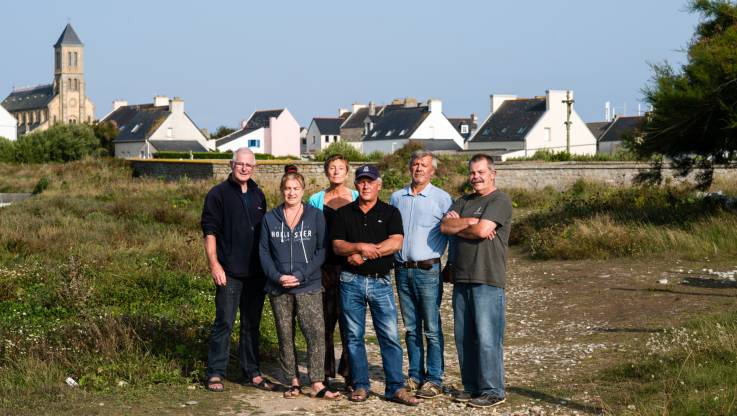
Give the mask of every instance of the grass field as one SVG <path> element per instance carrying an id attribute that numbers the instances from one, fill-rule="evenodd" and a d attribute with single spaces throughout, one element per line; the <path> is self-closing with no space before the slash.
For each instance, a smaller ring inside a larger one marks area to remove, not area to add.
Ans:
<path id="1" fill-rule="evenodd" d="M 149 386 L 197 382 L 204 374 L 206 339 L 214 312 L 214 294 L 203 254 L 199 220 L 204 194 L 216 181 L 165 181 L 133 177 L 123 162 L 104 159 L 51 165 L 0 165 L 0 192 L 31 192 L 44 177 L 49 186 L 38 196 L 0 210 L 0 408 L 40 410 L 50 401 L 56 402 L 82 394 L 66 387 L 61 381 L 72 376 L 87 394 L 137 394 Z M 689 189 L 663 188 L 610 189 L 596 184 L 580 183 L 565 192 L 509 190 L 518 212 L 511 241 L 532 257 L 572 259 L 641 256 L 671 256 L 727 258 L 737 255 L 737 213 L 719 202 L 702 198 Z M 714 358 L 717 368 L 734 359 L 734 337 L 715 337 L 715 325 L 705 324 L 696 333 L 716 342 L 714 351 L 670 351 L 662 363 L 644 363 L 670 375 L 679 365 L 687 370 L 698 353 Z M 673 396 L 648 395 L 648 385 L 637 378 L 651 367 L 614 369 L 602 382 L 627 384 L 631 379 L 647 393 L 635 392 L 636 397 L 676 406 Z M 456 162 L 442 166 L 439 183 L 457 196 L 463 179 Z M 275 337 L 270 310 L 266 305 L 262 333 L 264 352 L 273 356 Z M 399 164 L 383 195 L 406 179 Z M 263 184 L 271 207 L 279 200 L 275 183 Z M 728 315 L 720 325 L 734 329 L 735 315 Z M 717 184 L 734 196 L 735 184 Z M 721 356 L 722 343 L 732 350 Z M 693 379 L 698 378 L 698 367 L 692 368 Z"/>

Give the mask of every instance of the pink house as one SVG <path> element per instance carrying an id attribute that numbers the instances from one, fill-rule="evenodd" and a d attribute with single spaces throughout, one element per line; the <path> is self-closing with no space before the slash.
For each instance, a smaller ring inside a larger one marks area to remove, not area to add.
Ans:
<path id="1" fill-rule="evenodd" d="M 270 154 L 274 156 L 300 155 L 300 125 L 287 109 L 261 110 L 255 112 L 246 120 L 241 123 L 241 128 L 234 132 L 217 140 L 216 147 L 218 151 L 234 151 L 243 147 L 248 147 L 255 153 Z"/>

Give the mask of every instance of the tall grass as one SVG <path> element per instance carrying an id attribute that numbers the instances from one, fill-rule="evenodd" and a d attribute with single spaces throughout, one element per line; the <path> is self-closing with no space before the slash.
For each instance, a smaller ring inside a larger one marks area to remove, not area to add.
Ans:
<path id="1" fill-rule="evenodd" d="M 513 226 L 510 242 L 523 247 L 532 257 L 546 259 L 552 258 L 571 259 L 646 256 L 661 254 L 677 254 L 687 258 L 726 257 L 737 255 L 737 213 L 719 200 L 705 197 L 686 187 L 657 187 L 610 188 L 600 184 L 588 183 L 580 181 L 566 191 L 556 195 L 552 200 L 541 200 L 545 207 L 522 218 Z"/>

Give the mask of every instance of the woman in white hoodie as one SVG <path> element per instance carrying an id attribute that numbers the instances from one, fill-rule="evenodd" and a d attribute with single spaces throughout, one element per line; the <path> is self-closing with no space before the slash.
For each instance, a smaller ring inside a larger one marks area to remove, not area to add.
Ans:
<path id="1" fill-rule="evenodd" d="M 283 374 L 291 378 L 290 387 L 284 394 L 284 398 L 295 398 L 301 394 L 294 339 L 295 317 L 299 320 L 301 330 L 307 342 L 308 370 L 311 387 L 310 397 L 336 400 L 342 398 L 339 393 L 329 391 L 323 383 L 325 349 L 322 304 L 321 266 L 325 258 L 326 228 L 322 212 L 312 206 L 302 203 L 305 184 L 303 176 L 297 172 L 295 166 L 287 166 L 280 187 L 284 202 L 267 213 L 263 219 L 260 237 L 259 256 L 267 281 L 265 289 L 268 294 L 273 309 L 279 346 L 279 359 Z"/>

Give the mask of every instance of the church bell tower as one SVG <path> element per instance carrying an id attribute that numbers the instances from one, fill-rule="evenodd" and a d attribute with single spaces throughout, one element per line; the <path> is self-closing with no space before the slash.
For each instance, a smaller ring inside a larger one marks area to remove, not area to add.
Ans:
<path id="1" fill-rule="evenodd" d="M 84 46 L 71 25 L 67 24 L 58 40 L 54 45 L 55 60 L 53 91 L 60 99 L 57 114 L 52 115 L 58 122 L 74 124 L 88 121 L 86 117 L 88 113 L 86 107 L 86 83 L 84 79 Z"/>

